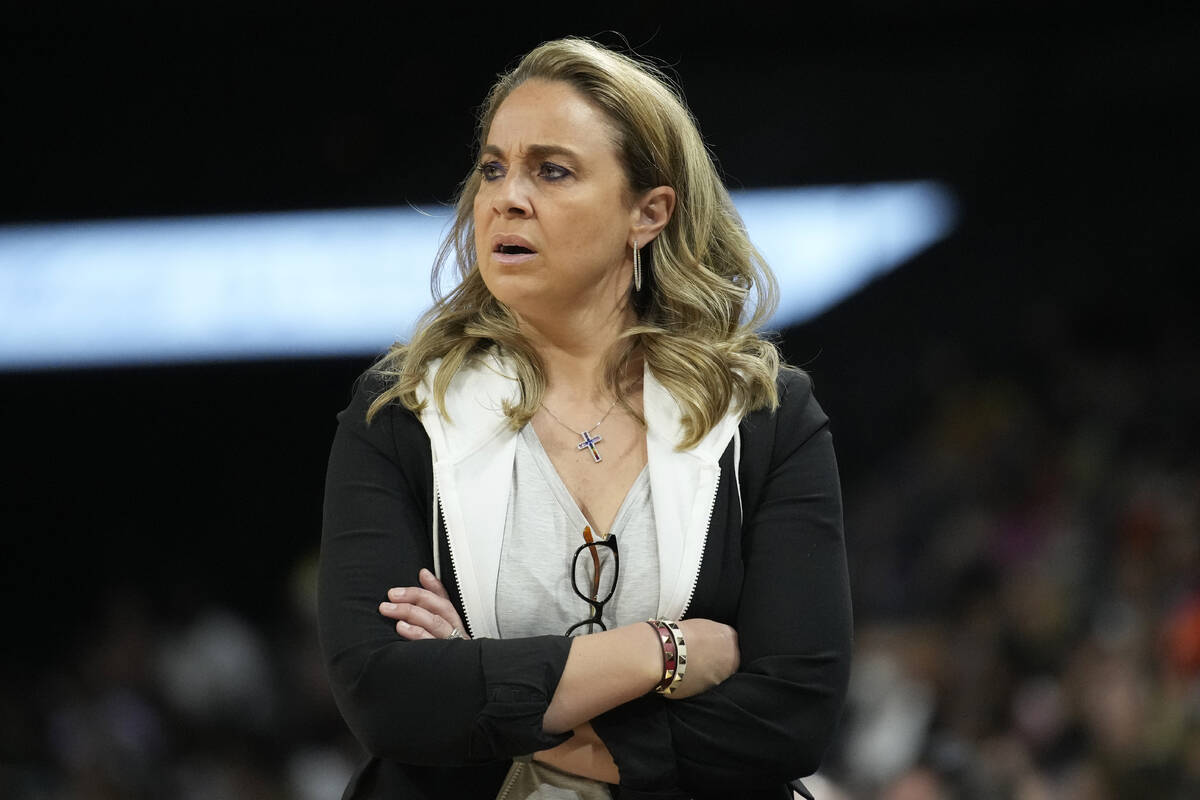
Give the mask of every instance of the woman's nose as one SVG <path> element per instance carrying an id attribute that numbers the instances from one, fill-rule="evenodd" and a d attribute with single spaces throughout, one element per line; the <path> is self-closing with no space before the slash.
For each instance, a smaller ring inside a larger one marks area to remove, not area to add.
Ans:
<path id="1" fill-rule="evenodd" d="M 518 218 L 528 216 L 533 212 L 527 189 L 521 176 L 512 171 L 501 180 L 494 193 L 492 202 L 494 211 L 501 216 Z"/>

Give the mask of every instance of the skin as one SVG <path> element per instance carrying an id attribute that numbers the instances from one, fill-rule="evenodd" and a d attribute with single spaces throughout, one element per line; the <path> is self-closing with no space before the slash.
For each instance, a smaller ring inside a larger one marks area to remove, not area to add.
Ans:
<path id="1" fill-rule="evenodd" d="M 622 331 L 637 321 L 630 303 L 633 245 L 650 243 L 669 221 L 675 205 L 675 190 L 665 185 L 635 194 L 629 186 L 615 143 L 616 134 L 606 115 L 569 84 L 531 80 L 512 91 L 495 114 L 481 157 L 481 185 L 474 202 L 478 267 L 489 290 L 516 314 L 523 333 L 537 350 L 546 370 L 547 388 L 543 404 L 564 421 L 599 420 L 615 399 L 603 381 L 603 361 Z M 662 652 L 658 636 L 648 624 L 638 623 L 573 638 L 562 677 L 542 721 L 545 731 L 575 733 L 564 745 L 535 754 L 535 758 L 576 774 L 618 784 L 619 775 L 610 753 L 588 723 L 593 717 L 651 691 L 661 678 Z M 562 479 L 596 530 L 604 532 L 645 461 L 645 431 L 633 416 L 618 407 L 603 424 L 605 460 L 598 464 L 573 448 L 579 437 L 542 411 L 532 422 Z M 406 639 L 445 638 L 455 629 L 467 630 L 440 582 L 427 570 L 421 570 L 417 585 L 390 589 L 379 613 L 396 621 L 397 634 Z M 687 675 L 671 699 L 684 699 L 707 690 L 734 674 L 740 661 L 735 630 L 705 618 L 679 622 L 688 643 Z M 635 358 L 627 377 L 626 400 L 641 413 L 641 361 Z M 496 253 L 496 242 L 519 243 L 533 253 Z"/>

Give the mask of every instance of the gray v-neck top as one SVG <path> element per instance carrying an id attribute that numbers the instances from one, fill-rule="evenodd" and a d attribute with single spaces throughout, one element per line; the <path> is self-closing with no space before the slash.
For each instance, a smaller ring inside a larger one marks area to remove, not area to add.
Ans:
<path id="1" fill-rule="evenodd" d="M 531 425 L 527 424 L 518 435 L 511 491 L 502 543 L 495 603 L 499 633 L 505 639 L 565 632 L 570 626 L 591 616 L 591 606 L 573 591 L 571 573 L 574 552 L 584 542 L 583 529 L 589 524 L 561 479 Z M 648 471 L 644 467 L 621 504 L 608 535 L 616 535 L 619 546 L 620 570 L 612 600 L 605 605 L 602 618 L 609 629 L 656 616 L 659 600 L 659 566 L 655 524 Z M 593 567 L 584 552 L 584 568 L 590 576 Z M 574 634 L 589 633 L 588 626 L 581 626 Z"/>

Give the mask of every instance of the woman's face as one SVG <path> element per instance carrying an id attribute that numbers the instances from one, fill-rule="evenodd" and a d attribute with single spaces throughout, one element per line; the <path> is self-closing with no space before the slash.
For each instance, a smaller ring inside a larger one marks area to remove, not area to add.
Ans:
<path id="1" fill-rule="evenodd" d="M 491 293 L 523 317 L 567 314 L 577 311 L 609 312 L 621 306 L 628 294 L 631 265 L 627 257 L 635 216 L 626 178 L 615 144 L 615 132 L 608 119 L 571 85 L 562 82 L 528 81 L 511 92 L 494 115 L 481 157 L 481 183 L 474 202 L 475 240 L 481 274 Z"/>

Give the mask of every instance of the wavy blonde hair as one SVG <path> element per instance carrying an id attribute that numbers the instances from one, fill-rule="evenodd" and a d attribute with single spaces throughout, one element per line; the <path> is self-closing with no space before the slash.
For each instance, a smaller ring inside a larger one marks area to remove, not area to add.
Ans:
<path id="1" fill-rule="evenodd" d="M 616 143 L 632 196 L 658 186 L 672 186 L 677 197 L 673 215 L 654 241 L 642 248 L 644 287 L 630 297 L 639 322 L 624 332 L 607 358 L 605 376 L 617 397 L 630 360 L 638 353 L 682 408 L 683 449 L 696 445 L 732 407 L 741 413 L 778 404 L 776 380 L 781 363 L 777 347 L 756 332 L 777 306 L 777 286 L 773 275 L 750 241 L 690 113 L 666 75 L 656 67 L 581 38 L 567 38 L 541 44 L 496 81 L 481 108 L 476 148 L 478 157 L 499 106 L 517 86 L 532 79 L 567 82 L 607 115 L 616 132 Z M 547 383 L 541 359 L 522 334 L 513 313 L 489 292 L 478 269 L 474 240 L 473 203 L 482 178 L 473 168 L 459 190 L 454 223 L 437 254 L 432 279 L 435 302 L 419 321 L 410 343 L 396 343 L 371 369 L 389 385 L 370 405 L 368 419 L 393 400 L 418 413 L 425 407 L 417 392 L 432 359 L 443 359 L 432 382 L 434 401 L 445 416 L 444 395 L 454 375 L 473 359 L 497 345 L 515 367 L 522 391 L 518 400 L 503 409 L 515 430 L 528 422 L 539 408 Z M 439 292 L 441 274 L 452 260 L 457 267 L 459 282 L 447 295 Z"/>

